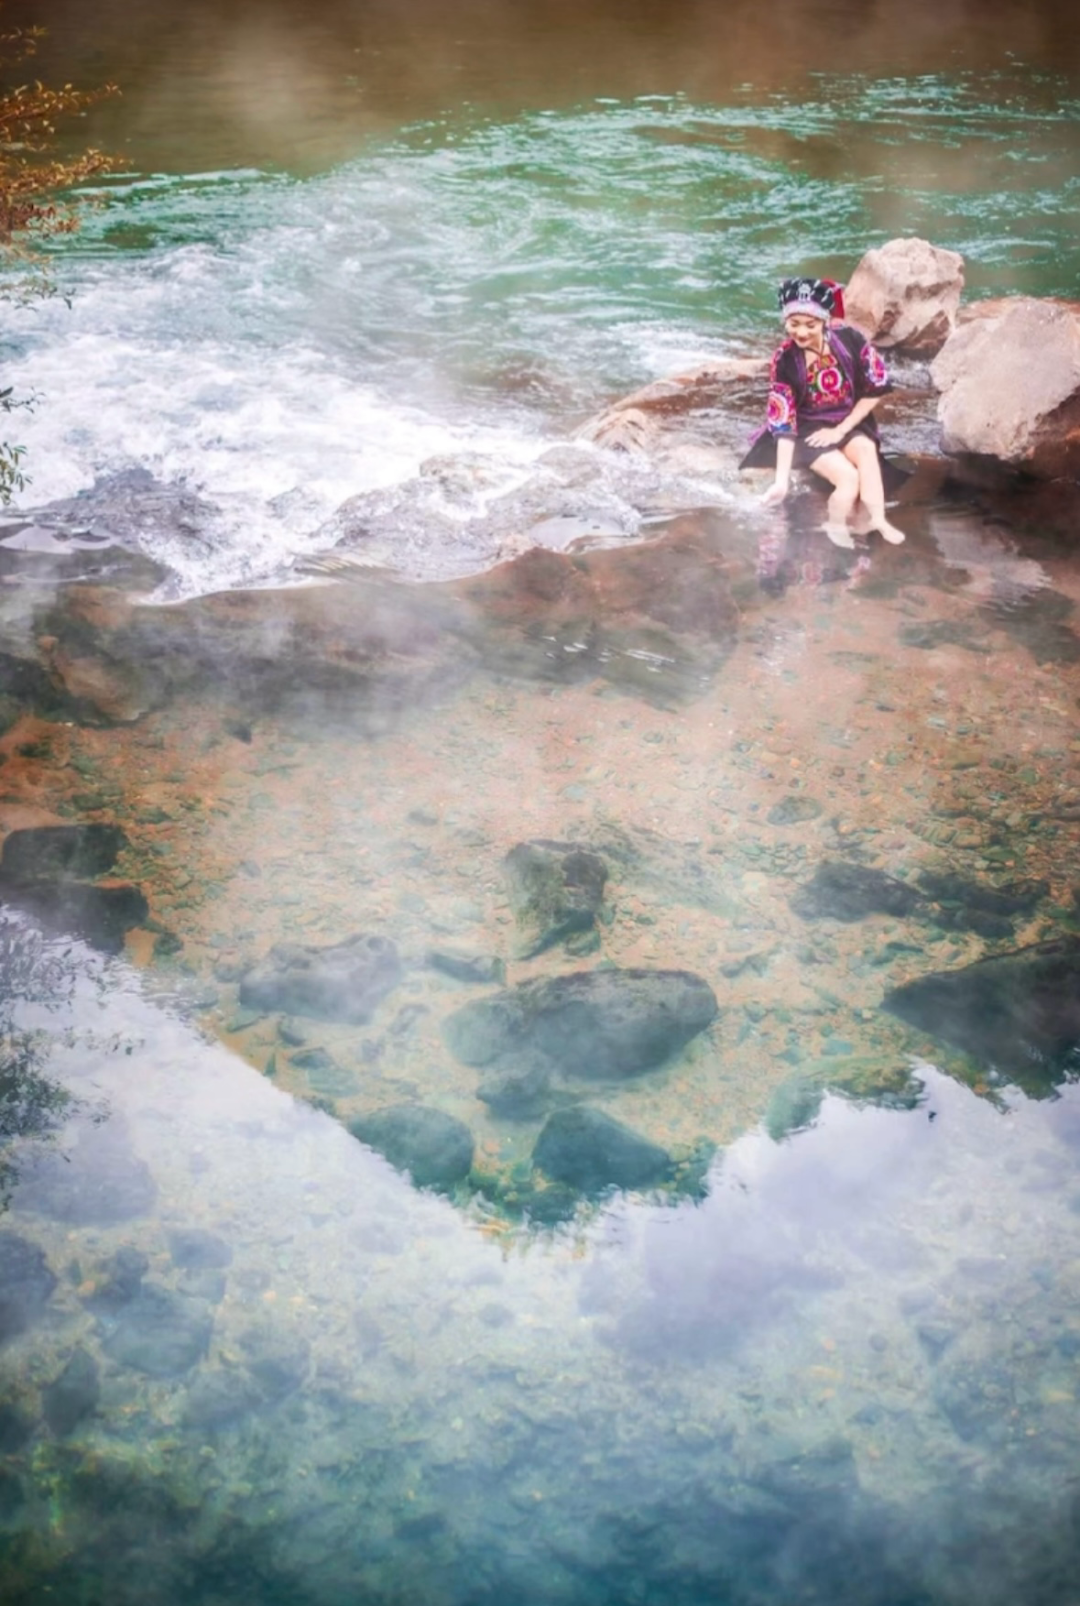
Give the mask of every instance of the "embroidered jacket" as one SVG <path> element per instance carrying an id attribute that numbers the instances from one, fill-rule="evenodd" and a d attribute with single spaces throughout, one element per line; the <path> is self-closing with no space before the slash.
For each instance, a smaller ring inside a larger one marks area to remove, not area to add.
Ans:
<path id="1" fill-rule="evenodd" d="M 789 338 L 777 349 L 772 360 L 765 429 L 774 437 L 805 437 L 823 425 L 827 426 L 844 419 L 856 403 L 866 397 L 884 395 L 893 388 L 881 354 L 853 327 L 835 324 L 827 330 L 826 341 L 834 359 L 808 375 L 806 356 Z M 862 426 L 877 439 L 876 426 L 872 417 Z"/>

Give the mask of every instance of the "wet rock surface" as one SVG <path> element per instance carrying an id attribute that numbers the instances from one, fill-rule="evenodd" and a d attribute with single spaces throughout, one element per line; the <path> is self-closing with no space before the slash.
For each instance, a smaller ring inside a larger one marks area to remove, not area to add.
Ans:
<path id="1" fill-rule="evenodd" d="M 503 875 L 517 928 L 515 958 L 530 958 L 574 933 L 592 929 L 601 910 L 608 871 L 603 858 L 580 845 L 542 841 L 517 844 L 503 860 Z"/>
<path id="2" fill-rule="evenodd" d="M 628 1189 L 646 1188 L 666 1180 L 672 1172 L 672 1157 L 662 1148 L 601 1111 L 583 1104 L 552 1112 L 545 1123 L 533 1151 L 533 1164 L 549 1177 L 591 1196 L 609 1187 Z"/>
<path id="3" fill-rule="evenodd" d="M 450 1188 L 467 1178 L 473 1162 L 474 1138 L 467 1124 L 438 1109 L 412 1104 L 402 1104 L 381 1109 L 350 1123 L 349 1129 L 355 1137 L 381 1154 L 396 1168 L 409 1174 L 417 1187 Z"/>
<path id="4" fill-rule="evenodd" d="M 887 992 L 882 1007 L 900 1019 L 1002 1071 L 1031 1092 L 1047 1092 L 1075 1066 L 1080 1042 L 1080 938 L 1070 937 L 1038 943 L 1012 953 L 986 958 L 963 968 L 924 976 Z"/>
<path id="5" fill-rule="evenodd" d="M 0 1344 L 18 1336 L 38 1320 L 55 1288 L 57 1280 L 40 1248 L 31 1241 L 12 1231 L 0 1230 Z"/>
<path id="6" fill-rule="evenodd" d="M 382 999 L 398 984 L 402 971 L 395 943 L 378 935 L 359 934 L 324 949 L 296 944 L 276 944 L 267 959 L 245 973 L 240 984 L 240 1003 L 253 1008 L 358 1023 L 366 1022 Z"/>
<path id="7" fill-rule="evenodd" d="M 988 457 L 1042 477 L 1075 476 L 1080 465 L 1077 425 L 1080 420 L 1080 323 L 1071 309 L 1028 296 L 995 304 L 994 314 L 978 318 L 955 330 L 931 366 L 932 377 L 941 394 L 938 411 L 946 451 Z"/>

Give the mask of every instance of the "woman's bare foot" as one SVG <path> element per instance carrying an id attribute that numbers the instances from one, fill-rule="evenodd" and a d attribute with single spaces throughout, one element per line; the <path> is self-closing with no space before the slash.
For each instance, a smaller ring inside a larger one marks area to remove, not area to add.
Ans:
<path id="1" fill-rule="evenodd" d="M 839 547 L 851 549 L 856 545 L 852 534 L 846 523 L 840 523 L 826 522 L 823 526 L 824 531 L 831 542 Z"/>

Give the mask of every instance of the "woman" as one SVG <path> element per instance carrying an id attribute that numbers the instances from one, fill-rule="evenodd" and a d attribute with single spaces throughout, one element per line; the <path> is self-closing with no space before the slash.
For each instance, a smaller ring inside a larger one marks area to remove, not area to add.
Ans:
<path id="1" fill-rule="evenodd" d="M 904 534 L 886 519 L 882 461 L 874 409 L 892 387 L 881 354 L 855 329 L 832 320 L 843 315 L 841 288 L 830 280 L 791 277 L 782 282 L 778 296 L 786 339 L 773 355 L 767 419 L 740 467 L 775 466 L 775 481 L 761 499 L 767 504 L 779 503 L 788 495 L 792 467 L 808 467 L 833 487 L 828 504 L 826 532 L 838 546 L 854 546 L 848 520 L 861 502 L 868 527 L 893 543 L 904 542 Z"/>

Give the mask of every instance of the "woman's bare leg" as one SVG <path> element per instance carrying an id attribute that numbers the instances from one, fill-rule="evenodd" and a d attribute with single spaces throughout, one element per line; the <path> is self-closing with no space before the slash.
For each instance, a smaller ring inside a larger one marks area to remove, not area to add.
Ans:
<path id="1" fill-rule="evenodd" d="M 877 447 L 871 439 L 864 435 L 854 435 L 841 447 L 842 455 L 856 468 L 858 479 L 858 496 L 867 512 L 871 528 L 877 530 L 889 543 L 898 544 L 904 541 L 905 535 L 886 518 L 885 496 Z"/>
<path id="2" fill-rule="evenodd" d="M 824 453 L 809 464 L 813 471 L 834 487 L 828 501 L 825 529 L 833 543 L 850 548 L 855 544 L 847 522 L 858 500 L 860 480 L 857 467 L 839 450 Z"/>

